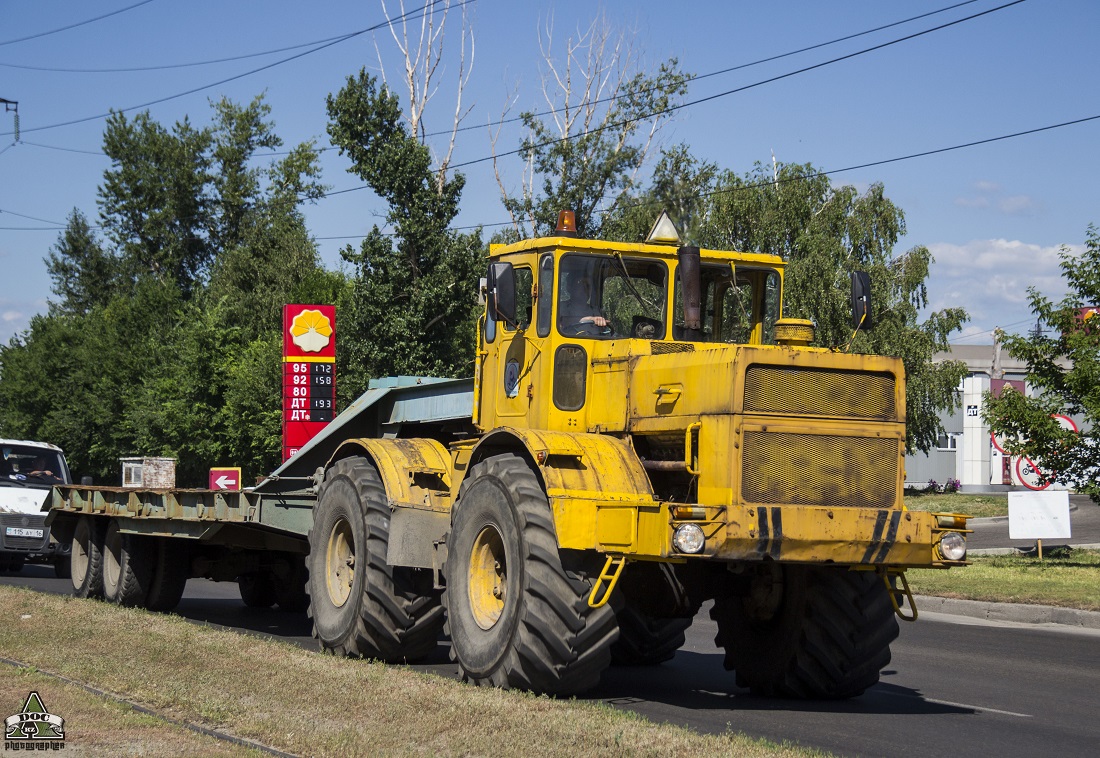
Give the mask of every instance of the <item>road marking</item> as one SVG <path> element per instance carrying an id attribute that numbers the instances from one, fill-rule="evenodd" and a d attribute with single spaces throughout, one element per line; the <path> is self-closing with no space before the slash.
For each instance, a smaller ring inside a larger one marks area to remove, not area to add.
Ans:
<path id="1" fill-rule="evenodd" d="M 972 710 L 980 712 L 985 712 L 1024 718 L 1033 718 L 1032 714 L 1021 713 L 998 709 L 977 705 L 961 703 L 950 701 L 900 693 L 890 692 L 876 692 L 879 694 L 897 697 L 915 698 L 924 702 L 941 705 Z"/>

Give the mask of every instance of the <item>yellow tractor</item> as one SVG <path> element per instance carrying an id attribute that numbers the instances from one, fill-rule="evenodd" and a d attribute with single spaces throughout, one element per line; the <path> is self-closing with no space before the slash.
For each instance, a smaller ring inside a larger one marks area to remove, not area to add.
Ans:
<path id="1" fill-rule="evenodd" d="M 380 436 L 345 435 L 316 473 L 318 492 L 309 532 L 310 613 L 324 649 L 400 662 L 428 654 L 445 626 L 464 680 L 563 695 L 593 687 L 609 663 L 652 664 L 671 658 L 702 603 L 710 601 L 726 663 L 740 685 L 760 694 L 818 698 L 852 697 L 877 681 L 899 629 L 895 617 L 916 617 L 905 569 L 965 565 L 965 516 L 909 512 L 904 508 L 905 390 L 901 360 L 813 347 L 813 323 L 782 316 L 784 260 L 772 255 L 705 250 L 682 244 L 665 216 L 643 244 L 578 239 L 570 213 L 563 213 L 554 236 L 492 246 L 479 325 L 471 417 L 465 426 L 394 421 Z M 872 310 L 867 275 L 855 273 L 852 292 L 854 329 L 870 328 Z"/>

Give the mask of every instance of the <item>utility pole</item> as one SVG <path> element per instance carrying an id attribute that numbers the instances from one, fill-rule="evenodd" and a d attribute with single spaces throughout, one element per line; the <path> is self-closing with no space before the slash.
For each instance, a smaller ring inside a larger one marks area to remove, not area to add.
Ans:
<path id="1" fill-rule="evenodd" d="M 11 101 L 4 98 L 0 97 L 0 101 L 4 106 L 5 112 L 14 111 L 14 133 L 13 144 L 18 142 L 20 137 L 20 126 L 18 108 L 18 101 Z"/>

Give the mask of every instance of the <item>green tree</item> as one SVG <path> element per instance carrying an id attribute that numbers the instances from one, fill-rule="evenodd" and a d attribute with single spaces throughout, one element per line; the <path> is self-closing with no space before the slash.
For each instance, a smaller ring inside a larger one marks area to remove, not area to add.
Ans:
<path id="1" fill-rule="evenodd" d="M 1034 288 L 1029 288 L 1029 300 L 1032 311 L 1047 330 L 1033 334 L 1003 336 L 1003 344 L 1011 355 L 1027 363 L 1027 384 L 1035 391 L 1032 398 L 1007 388 L 998 398 L 987 396 L 983 414 L 993 431 L 1010 440 L 1009 452 L 1027 455 L 1039 468 L 1089 494 L 1094 502 L 1100 503 L 1100 315 L 1091 315 L 1100 304 L 1100 234 L 1094 224 L 1087 229 L 1084 253 L 1077 255 L 1064 246 L 1060 252 L 1060 268 L 1069 288 L 1068 294 L 1058 303 L 1054 303 Z M 1052 418 L 1052 414 L 1084 416 L 1085 424 L 1079 434 L 1063 428 Z"/>
<path id="2" fill-rule="evenodd" d="M 75 208 L 70 215 L 66 227 L 46 258 L 47 270 L 53 281 L 52 291 L 59 299 L 51 304 L 52 309 L 72 314 L 88 314 L 95 306 L 107 303 L 118 285 L 119 261 L 103 248 L 83 213 Z"/>
<path id="3" fill-rule="evenodd" d="M 333 142 L 353 163 L 349 170 L 366 182 L 387 205 L 386 222 L 394 231 L 387 235 L 376 224 L 357 250 L 349 246 L 341 254 L 353 267 L 353 283 L 340 302 L 341 344 L 340 396 L 353 397 L 364 390 L 369 378 L 397 374 L 422 374 L 438 376 L 463 376 L 471 374 L 477 304 L 477 283 L 484 265 L 480 229 L 468 235 L 450 231 L 465 181 L 461 173 L 448 178 L 433 170 L 430 151 L 405 126 L 398 98 L 363 70 L 328 100 L 329 132 Z"/>
<path id="4" fill-rule="evenodd" d="M 279 354 L 282 304 L 295 301 L 333 303 L 345 287 L 343 277 L 323 270 L 299 207 L 322 193 L 316 151 L 311 143 L 300 144 L 279 160 L 263 160 L 263 152 L 280 147 L 267 105 L 259 97 L 243 107 L 224 100 L 213 104 L 212 125 L 199 129 L 185 121 L 168 130 L 143 113 L 130 120 L 116 114 L 109 121 L 103 142 L 113 161 L 99 190 L 99 209 L 106 240 L 99 242 L 78 211 L 52 250 L 48 265 L 59 301 L 0 352 L 0 416 L 4 434 L 52 441 L 66 449 L 75 470 L 104 482 L 117 482 L 119 456 L 164 454 L 177 457 L 180 486 L 205 485 L 205 471 L 212 465 L 242 465 L 248 478 L 268 472 L 280 461 L 282 375 Z"/>

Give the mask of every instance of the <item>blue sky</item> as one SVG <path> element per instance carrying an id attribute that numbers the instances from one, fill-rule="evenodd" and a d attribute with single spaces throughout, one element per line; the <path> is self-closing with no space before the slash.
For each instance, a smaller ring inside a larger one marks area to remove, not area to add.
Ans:
<path id="1" fill-rule="evenodd" d="M 12 113 L 0 113 L 0 338 L 6 342 L 47 306 L 51 284 L 43 261 L 73 207 L 96 219 L 96 189 L 109 162 L 100 154 L 103 118 L 61 127 L 55 125 L 137 106 L 240 75 L 307 50 L 303 48 L 237 61 L 156 71 L 100 73 L 36 70 L 152 67 L 240 56 L 333 38 L 383 21 L 379 2 L 252 0 L 154 0 L 107 18 L 33 39 L 19 40 L 134 6 L 139 0 L 57 1 L 32 3 L 0 2 L 0 98 L 18 102 L 22 141 L 12 145 Z M 1090 0 L 1029 0 L 949 28 L 683 110 L 660 133 L 663 144 L 688 143 L 695 155 L 742 173 L 756 161 L 808 162 L 830 171 L 1100 115 L 1100 58 L 1095 51 L 1100 5 Z M 938 258 L 928 284 L 932 307 L 965 306 L 973 321 L 955 341 L 987 344 L 994 326 L 1025 332 L 1031 324 L 1025 298 L 1028 285 L 1060 298 L 1057 252 L 1062 245 L 1081 250 L 1088 223 L 1099 223 L 1100 119 L 971 148 L 835 174 L 832 181 L 864 188 L 877 181 L 906 213 L 908 232 L 897 251 L 926 244 Z M 554 53 L 600 14 L 629 40 L 649 68 L 675 55 L 687 72 L 703 74 L 829 41 L 953 5 L 960 0 L 879 1 L 733 0 L 726 2 L 528 2 L 477 0 L 468 5 L 475 43 L 472 75 L 463 100 L 474 107 L 463 125 L 479 125 L 498 118 L 511 92 L 518 98 L 512 112 L 543 108 L 538 29 L 552 20 Z M 268 69 L 149 107 L 153 118 L 167 125 L 185 117 L 202 126 L 210 119 L 209 100 L 225 96 L 242 103 L 265 92 L 279 133 L 289 145 L 310 138 L 327 147 L 324 98 L 364 65 L 377 73 L 380 55 L 391 81 L 400 74 L 398 52 L 388 32 L 365 34 Z M 978 0 L 908 24 L 698 82 L 686 97 L 691 101 L 791 72 L 1005 4 L 1009 0 Z M 385 209 L 368 191 L 334 195 L 307 209 L 307 221 L 328 266 L 338 266 L 340 247 L 366 232 Z M 459 225 L 506 222 L 490 162 L 468 167 Z M 459 36 L 458 12 L 452 12 L 438 94 L 427 109 L 428 131 L 449 127 Z M 323 154 L 324 180 L 334 191 L 361 185 L 335 150 Z M 460 134 L 453 162 L 479 159 L 491 153 L 487 129 Z M 514 149 L 522 136 L 517 127 L 504 127 L 497 150 Z M 514 157 L 501 163 L 507 186 L 520 182 L 520 166 Z"/>

